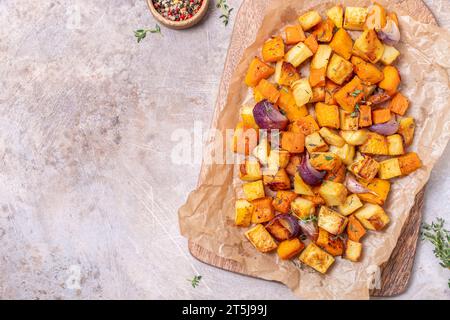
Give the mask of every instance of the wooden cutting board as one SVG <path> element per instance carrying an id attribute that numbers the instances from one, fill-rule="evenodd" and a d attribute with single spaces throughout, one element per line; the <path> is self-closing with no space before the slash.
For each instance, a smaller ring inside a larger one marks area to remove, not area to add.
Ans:
<path id="1" fill-rule="evenodd" d="M 390 258 L 382 267 L 381 288 L 370 292 L 373 297 L 387 297 L 397 295 L 406 290 L 413 266 L 422 217 L 421 211 L 423 203 L 424 189 L 416 197 L 414 205 L 406 221 L 397 245 L 393 251 Z M 248 30 L 256 27 L 260 24 L 255 22 L 255 17 L 260 16 L 259 12 L 264 12 L 271 0 L 244 0 L 237 14 L 229 48 L 216 104 L 216 108 L 222 106 L 226 101 L 230 80 L 235 68 L 247 46 L 253 42 L 253 39 L 248 39 Z M 222 269 L 241 274 L 247 275 L 241 265 L 235 261 L 220 257 L 208 251 L 191 241 L 189 241 L 189 249 L 192 255 L 199 260 L 205 263 Z M 437 24 L 437 23 L 432 13 L 426 5 L 420 0 L 395 0 L 390 3 L 397 3 L 414 18 L 421 22 Z"/>

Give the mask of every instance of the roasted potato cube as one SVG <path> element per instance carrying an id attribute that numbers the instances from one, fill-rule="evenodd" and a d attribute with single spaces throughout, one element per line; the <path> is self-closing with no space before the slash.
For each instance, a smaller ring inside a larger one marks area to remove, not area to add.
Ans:
<path id="1" fill-rule="evenodd" d="M 250 64 L 249 68 L 246 75 L 245 80 L 246 85 L 250 87 L 254 87 L 259 84 L 260 80 L 269 78 L 275 71 L 275 69 L 269 65 L 268 65 L 260 60 L 259 58 L 255 57 Z"/>
<path id="2" fill-rule="evenodd" d="M 262 56 L 264 61 L 269 62 L 275 62 L 280 60 L 284 58 L 285 52 L 285 48 L 283 39 L 279 36 L 277 36 L 273 37 L 264 43 L 262 50 Z"/>
<path id="3" fill-rule="evenodd" d="M 387 215 L 381 206 L 374 204 L 370 203 L 366 203 L 363 207 L 357 210 L 354 215 L 361 223 L 366 229 L 373 230 L 380 230 L 384 228 L 390 221 L 389 217 Z"/>
<path id="4" fill-rule="evenodd" d="M 359 126 L 359 116 L 357 112 L 351 112 L 351 113 L 341 109 L 339 110 L 340 116 L 340 128 L 343 130 L 358 130 Z"/>
<path id="5" fill-rule="evenodd" d="M 270 151 L 270 154 L 268 160 L 268 168 L 270 172 L 275 172 L 286 167 L 288 165 L 290 156 L 289 152 L 284 150 L 277 150 L 275 149 Z"/>
<path id="6" fill-rule="evenodd" d="M 258 143 L 258 130 L 255 130 L 255 128 L 249 127 L 244 125 L 243 122 L 239 122 L 236 127 L 233 138 L 233 151 L 240 154 L 249 155 L 254 148 L 255 148 Z"/>
<path id="7" fill-rule="evenodd" d="M 301 26 L 299 25 L 295 25 L 293 26 L 287 26 L 285 29 L 285 42 L 287 45 L 291 45 L 296 44 L 300 42 L 305 41 L 306 38 L 303 30 Z"/>
<path id="8" fill-rule="evenodd" d="M 368 131 L 364 129 L 360 130 L 352 131 L 340 131 L 340 134 L 346 142 L 347 144 L 356 146 L 364 144 L 367 141 L 368 137 Z"/>
<path id="9" fill-rule="evenodd" d="M 247 200 L 251 201 L 256 199 L 265 197 L 264 185 L 262 180 L 246 183 L 243 184 L 243 189 L 245 196 Z"/>
<path id="10" fill-rule="evenodd" d="M 303 250 L 305 246 L 303 242 L 301 242 L 298 238 L 294 238 L 288 240 L 282 241 L 279 245 L 277 249 L 277 253 L 279 257 L 283 260 L 287 260 L 291 259 L 298 254 Z"/>
<path id="11" fill-rule="evenodd" d="M 303 195 L 314 196 L 314 194 L 310 186 L 304 182 L 298 172 L 296 172 L 294 178 L 294 192 L 297 194 Z"/>
<path id="12" fill-rule="evenodd" d="M 359 261 L 360 258 L 362 253 L 362 245 L 361 243 L 350 240 L 347 240 L 345 252 L 345 259 L 355 262 Z"/>
<path id="13" fill-rule="evenodd" d="M 347 232 L 348 238 L 349 239 L 356 242 L 359 242 L 362 237 L 366 234 L 366 231 L 362 224 L 359 221 L 354 215 L 350 215 L 348 218 Z"/>
<path id="14" fill-rule="evenodd" d="M 411 152 L 407 154 L 398 158 L 401 171 L 402 175 L 407 175 L 417 170 L 422 167 L 422 163 L 418 155 L 414 152 Z"/>
<path id="15" fill-rule="evenodd" d="M 330 152 L 313 152 L 315 153 L 311 153 L 311 155 L 310 162 L 311 166 L 320 171 L 324 170 L 329 171 L 331 171 L 341 166 L 342 162 L 338 155 L 335 154 Z"/>
<path id="16" fill-rule="evenodd" d="M 296 104 L 300 106 L 308 103 L 312 100 L 313 96 L 312 89 L 307 78 L 306 78 L 295 81 L 292 85 L 292 89 Z"/>
<path id="17" fill-rule="evenodd" d="M 254 206 L 248 201 L 244 199 L 237 199 L 235 205 L 235 225 L 237 226 L 246 227 L 250 226 L 253 213 L 254 209 Z"/>
<path id="18" fill-rule="evenodd" d="M 355 111 L 355 107 L 364 97 L 364 87 L 360 79 L 356 75 L 351 81 L 346 84 L 339 90 L 334 94 L 334 98 L 340 106 L 341 108 L 350 113 Z"/>
<path id="19" fill-rule="evenodd" d="M 304 150 L 305 136 L 303 133 L 299 132 L 298 133 L 294 132 L 283 132 L 281 138 L 281 145 L 284 150 L 286 150 L 291 153 L 302 153 Z"/>
<path id="20" fill-rule="evenodd" d="M 316 36 L 318 41 L 321 42 L 330 42 L 333 36 L 334 24 L 332 20 L 331 19 L 327 19 L 325 20 L 320 22 L 314 29 L 312 33 Z"/>
<path id="21" fill-rule="evenodd" d="M 377 161 L 370 157 L 366 155 L 359 160 L 350 165 L 349 170 L 355 174 L 355 176 L 367 182 L 368 182 L 374 179 L 377 174 L 380 167 L 380 165 Z"/>
<path id="22" fill-rule="evenodd" d="M 344 231 L 349 219 L 335 211 L 330 209 L 325 206 L 322 206 L 319 212 L 318 219 L 318 226 L 323 229 L 334 235 L 339 235 Z M 345 202 L 345 196 L 344 199 Z"/>
<path id="23" fill-rule="evenodd" d="M 252 151 L 253 156 L 257 158 L 261 164 L 266 165 L 268 164 L 268 159 L 270 151 L 270 146 L 268 140 L 264 137 L 259 143 L 253 150 L 253 153 Z"/>
<path id="24" fill-rule="evenodd" d="M 297 199 L 297 195 L 295 192 L 291 191 L 278 191 L 276 195 L 276 196 L 272 202 L 273 208 L 277 211 L 285 214 L 289 213 L 291 205 L 291 203 L 296 197 Z"/>
<path id="25" fill-rule="evenodd" d="M 353 161 L 355 154 L 355 147 L 351 145 L 347 144 L 343 144 L 345 145 L 341 147 L 334 146 L 330 146 L 330 152 L 331 152 L 337 155 L 345 165 L 350 165 Z"/>
<path id="26" fill-rule="evenodd" d="M 248 105 L 243 105 L 240 110 L 241 120 L 242 118 L 243 125 L 247 127 L 251 127 L 257 129 L 258 127 L 254 118 L 253 113 L 253 107 Z"/>
<path id="27" fill-rule="evenodd" d="M 381 30 L 386 24 L 386 11 L 384 7 L 377 3 L 373 3 L 369 8 L 368 13 L 368 15 L 365 22 L 365 29 L 374 29 L 377 31 Z"/>
<path id="28" fill-rule="evenodd" d="M 325 86 L 325 79 L 327 67 L 332 51 L 330 45 L 319 45 L 317 51 L 312 59 L 310 69 L 311 69 L 309 79 L 310 84 L 312 87 L 319 86 Z"/>
<path id="29" fill-rule="evenodd" d="M 317 119 L 318 122 L 321 127 L 328 127 L 337 129 L 340 127 L 339 110 L 338 106 L 334 105 L 328 105 L 324 103 L 318 102 L 315 106 L 315 111 Z"/>
<path id="30" fill-rule="evenodd" d="M 312 87 L 313 99 L 312 97 L 311 103 L 320 102 L 324 102 L 325 100 L 325 87 Z"/>
<path id="31" fill-rule="evenodd" d="M 397 177 L 402 175 L 398 159 L 397 158 L 393 158 L 380 162 L 380 168 L 378 174 L 381 179 L 385 179 L 385 180 Z"/>
<path id="32" fill-rule="evenodd" d="M 311 267 L 320 273 L 325 274 L 331 265 L 334 263 L 335 259 L 329 254 L 323 250 L 313 243 L 310 243 L 302 252 L 300 255 L 299 260 L 303 263 Z"/>
<path id="33" fill-rule="evenodd" d="M 270 234 L 265 228 L 262 224 L 259 224 L 254 227 L 246 232 L 245 235 L 247 238 L 257 250 L 263 253 L 269 252 L 276 249 L 277 245 L 275 241 Z"/>
<path id="34" fill-rule="evenodd" d="M 332 55 L 327 68 L 327 77 L 331 80 L 337 84 L 343 84 L 346 79 L 352 74 L 353 70 L 353 65 L 348 61 L 336 53 Z"/>
<path id="35" fill-rule="evenodd" d="M 409 146 L 412 142 L 414 137 L 415 127 L 415 122 L 413 118 L 409 117 L 401 119 L 399 128 L 398 132 L 403 138 L 405 145 L 405 146 Z"/>
<path id="36" fill-rule="evenodd" d="M 353 64 L 355 72 L 362 81 L 371 84 L 375 84 L 383 80 L 384 76 L 382 71 L 375 65 L 371 63 L 365 61 L 359 57 L 353 56 L 351 59 L 351 63 Z"/>
<path id="37" fill-rule="evenodd" d="M 321 22 L 322 20 L 320 15 L 317 11 L 313 10 L 312 10 L 300 16 L 298 19 L 303 30 L 306 31 L 310 29 Z"/>
<path id="38" fill-rule="evenodd" d="M 372 111 L 372 119 L 374 124 L 378 124 L 385 123 L 391 120 L 392 117 L 391 112 L 388 108 L 381 108 Z"/>
<path id="39" fill-rule="evenodd" d="M 399 73 L 397 69 L 393 66 L 385 66 L 383 69 L 384 79 L 378 84 L 380 88 L 385 89 L 386 93 L 392 96 L 396 93 L 398 87 L 401 81 L 401 78 Z"/>
<path id="40" fill-rule="evenodd" d="M 266 99 L 270 102 L 272 103 L 276 103 L 277 102 L 280 95 L 280 93 L 276 86 L 270 82 L 265 79 L 262 79 L 255 89 L 262 97 Z"/>
<path id="41" fill-rule="evenodd" d="M 300 66 L 303 62 L 313 55 L 313 53 L 305 43 L 301 42 L 299 42 L 299 43 L 290 49 L 285 55 L 285 60 L 290 63 L 295 67 L 296 67 Z"/>
<path id="42" fill-rule="evenodd" d="M 331 181 L 324 181 L 320 187 L 319 192 L 321 196 L 325 201 L 328 206 L 336 206 L 343 205 L 346 199 L 347 195 L 347 189 L 343 184 Z M 330 230 L 326 230 L 330 232 Z"/>
<path id="43" fill-rule="evenodd" d="M 402 135 L 397 134 L 393 134 L 395 135 L 387 136 L 388 149 L 389 155 L 400 155 L 404 154 L 403 140 L 401 136 Z"/>
<path id="44" fill-rule="evenodd" d="M 291 203 L 291 209 L 292 213 L 300 219 L 306 219 L 310 217 L 315 214 L 315 205 L 312 201 L 299 197 L 298 197 L 293 201 Z"/>
<path id="45" fill-rule="evenodd" d="M 344 11 L 342 6 L 341 5 L 337 5 L 327 10 L 326 14 L 329 19 L 333 21 L 334 25 L 338 28 L 342 28 L 343 24 L 343 15 Z"/>
<path id="46" fill-rule="evenodd" d="M 316 36 L 314 34 L 310 34 L 303 43 L 310 49 L 313 54 L 317 52 L 318 48 L 318 44 Z"/>
<path id="47" fill-rule="evenodd" d="M 381 58 L 381 62 L 385 65 L 389 65 L 393 64 L 396 59 L 400 56 L 400 53 L 395 47 L 384 44 L 384 49 L 385 47 L 383 54 Z"/>
<path id="48" fill-rule="evenodd" d="M 346 60 L 349 60 L 352 54 L 353 46 L 353 41 L 352 39 L 345 29 L 341 28 L 335 34 L 331 42 L 330 43 L 330 47 L 331 47 L 333 51 Z"/>
<path id="49" fill-rule="evenodd" d="M 263 179 L 264 185 L 266 185 L 272 190 L 276 191 L 281 190 L 285 190 L 290 189 L 290 185 L 291 185 L 289 177 L 284 169 L 280 169 L 276 174 L 263 175 Z"/>
<path id="50" fill-rule="evenodd" d="M 389 108 L 391 111 L 395 113 L 403 116 L 406 112 L 409 106 L 409 100 L 403 95 L 399 92 L 398 93 L 397 92 L 391 101 L 390 100 Z"/>
<path id="51" fill-rule="evenodd" d="M 257 159 L 253 158 L 247 158 L 244 163 L 240 165 L 240 169 L 239 176 L 240 174 L 240 179 L 246 181 L 251 181 L 260 180 L 262 177 L 262 173 L 260 164 Z"/>
<path id="52" fill-rule="evenodd" d="M 359 109 L 359 127 L 368 127 L 372 125 L 373 124 L 372 119 L 372 111 L 370 106 L 366 105 L 361 105 Z"/>
<path id="53" fill-rule="evenodd" d="M 346 171 L 347 171 L 346 168 L 345 164 L 340 165 L 342 166 L 336 168 L 332 170 L 327 172 L 324 179 L 327 180 L 339 183 L 343 183 L 345 181 Z"/>
<path id="54" fill-rule="evenodd" d="M 328 150 L 328 146 L 322 138 L 318 132 L 315 132 L 310 135 L 306 136 L 305 141 L 305 146 L 309 153 L 315 152 L 326 151 Z"/>
<path id="55" fill-rule="evenodd" d="M 361 35 L 355 42 L 353 48 L 353 54 L 358 56 L 372 63 L 378 62 L 381 58 L 383 54 L 384 50 L 384 46 L 382 42 L 378 38 L 375 30 L 370 29 L 364 31 Z"/>
<path id="56" fill-rule="evenodd" d="M 291 176 L 295 176 L 296 172 L 297 174 L 297 169 L 301 162 L 301 157 L 297 155 L 294 155 L 290 156 L 289 162 L 286 168 L 285 168 L 287 173 Z"/>
<path id="57" fill-rule="evenodd" d="M 364 25 L 368 14 L 368 10 L 367 8 L 359 7 L 346 7 L 345 11 L 345 15 L 343 25 L 344 28 L 350 30 L 357 30 L 361 31 L 364 29 Z"/>
<path id="58" fill-rule="evenodd" d="M 390 181 L 381 179 L 375 177 L 372 181 L 368 182 L 361 180 L 360 183 L 372 192 L 370 193 L 366 193 L 358 194 L 359 198 L 364 201 L 375 204 L 382 205 L 384 204 L 386 200 L 390 190 Z"/>
<path id="59" fill-rule="evenodd" d="M 387 138 L 379 134 L 373 132 L 369 132 L 371 133 L 368 133 L 368 138 L 366 142 L 361 146 L 360 147 L 360 151 L 363 153 L 381 155 L 387 155 L 389 154 L 388 149 Z"/>
<path id="60" fill-rule="evenodd" d="M 334 146 L 340 147 L 344 146 L 345 142 L 345 140 L 335 131 L 331 129 L 325 128 L 327 127 L 322 127 L 319 131 L 320 135 L 325 141 L 327 143 Z"/>
<path id="61" fill-rule="evenodd" d="M 278 85 L 286 86 L 290 87 L 294 82 L 300 79 L 300 75 L 296 68 L 291 64 L 288 62 L 282 61 L 278 61 L 276 65 L 274 78 L 276 83 L 280 84 Z"/>
<path id="62" fill-rule="evenodd" d="M 291 126 L 290 127 L 290 131 L 295 132 L 300 132 L 304 134 L 306 136 L 311 134 L 317 131 L 319 131 L 320 127 L 319 126 L 315 120 L 311 115 L 307 115 L 293 122 Z"/>
<path id="63" fill-rule="evenodd" d="M 308 115 L 308 110 L 306 105 L 298 106 L 295 101 L 294 95 L 293 95 L 291 90 L 283 86 L 280 91 L 280 96 L 277 103 L 280 109 L 284 111 L 285 115 L 291 122 L 299 119 Z"/>
<path id="64" fill-rule="evenodd" d="M 344 252 L 344 243 L 342 239 L 330 234 L 330 233 L 325 230 L 321 228 L 319 228 L 318 239 L 317 237 L 316 243 L 318 246 L 333 256 L 341 256 Z"/>
<path id="65" fill-rule="evenodd" d="M 351 214 L 355 211 L 363 206 L 363 205 L 359 198 L 357 194 L 352 194 L 348 196 L 343 204 L 344 205 L 337 206 L 339 211 L 342 215 L 347 216 Z"/>

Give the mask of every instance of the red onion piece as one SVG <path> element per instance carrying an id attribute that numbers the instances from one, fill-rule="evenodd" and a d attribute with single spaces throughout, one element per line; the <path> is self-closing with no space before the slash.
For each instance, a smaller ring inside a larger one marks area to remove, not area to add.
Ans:
<path id="1" fill-rule="evenodd" d="M 369 130 L 380 134 L 386 136 L 395 134 L 398 130 L 399 128 L 399 124 L 394 117 L 391 120 L 385 123 L 377 124 L 373 125 L 368 128 Z"/>
<path id="2" fill-rule="evenodd" d="M 318 230 L 316 224 L 312 221 L 308 221 L 298 220 L 298 223 L 300 227 L 303 234 L 308 238 L 313 241 L 317 240 L 316 239 L 318 234 Z"/>
<path id="3" fill-rule="evenodd" d="M 309 161 L 309 157 L 306 153 L 302 158 L 301 164 L 298 167 L 298 171 L 301 177 L 306 184 L 313 186 L 319 185 L 322 181 L 326 173 L 325 171 L 319 171 L 312 167 Z"/>
<path id="4" fill-rule="evenodd" d="M 296 218 L 289 214 L 280 214 L 274 218 L 267 224 L 266 228 L 277 240 L 281 241 L 293 238 L 299 236 L 301 230 Z"/>
<path id="5" fill-rule="evenodd" d="M 397 25 L 392 19 L 388 19 L 385 26 L 380 30 L 377 33 L 378 38 L 383 42 L 391 46 L 397 44 L 400 40 L 400 31 Z"/>
<path id="6" fill-rule="evenodd" d="M 289 120 L 281 113 L 276 109 L 274 105 L 267 100 L 262 100 L 256 104 L 253 110 L 253 114 L 256 122 L 261 129 L 277 129 L 281 130 L 285 129 L 289 122 Z"/>
<path id="7" fill-rule="evenodd" d="M 354 194 L 369 193 L 374 194 L 374 192 L 372 191 L 360 184 L 354 176 L 350 174 L 347 174 L 344 184 L 349 191 Z"/>

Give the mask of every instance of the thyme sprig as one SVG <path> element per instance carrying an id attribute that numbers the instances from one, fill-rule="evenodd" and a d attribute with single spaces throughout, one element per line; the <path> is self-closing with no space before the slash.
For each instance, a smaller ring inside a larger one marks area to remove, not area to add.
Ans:
<path id="1" fill-rule="evenodd" d="M 351 114 L 351 116 L 350 114 L 351 118 L 355 118 L 358 117 L 360 110 L 360 105 L 358 104 L 356 104 L 354 108 L 354 110 Z"/>
<path id="2" fill-rule="evenodd" d="M 193 288 L 195 288 L 199 285 L 200 281 L 202 278 L 202 276 L 198 275 L 197 275 L 192 278 L 194 279 L 188 279 L 187 282 L 188 280 L 191 284 Z"/>
<path id="3" fill-rule="evenodd" d="M 147 35 L 147 33 L 153 33 L 153 34 L 157 33 L 161 34 L 161 29 L 159 25 L 157 24 L 156 24 L 154 29 L 139 29 L 134 31 L 134 34 L 136 38 L 138 43 L 142 41 Z"/>
<path id="4" fill-rule="evenodd" d="M 230 15 L 234 8 L 230 8 L 228 4 L 227 5 L 227 0 L 218 0 L 216 3 L 216 7 L 220 9 L 222 13 L 219 18 L 222 19 L 223 24 L 226 26 L 228 25 L 230 17 Z"/>

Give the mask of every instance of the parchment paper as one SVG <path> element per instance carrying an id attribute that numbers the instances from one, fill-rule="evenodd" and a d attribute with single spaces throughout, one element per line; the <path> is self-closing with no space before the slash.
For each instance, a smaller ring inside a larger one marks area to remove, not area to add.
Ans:
<path id="1" fill-rule="evenodd" d="M 400 5 L 392 6 L 380 1 L 388 9 L 396 12 L 399 17 L 402 40 L 396 47 L 402 53 L 396 64 L 400 71 L 402 79 L 400 90 L 412 101 L 407 115 L 415 118 L 417 127 L 414 142 L 408 150 L 417 151 L 423 162 L 423 168 L 406 177 L 394 180 L 387 203 L 384 207 L 391 219 L 390 225 L 382 232 L 370 232 L 363 240 L 364 255 L 360 262 L 355 263 L 339 258 L 326 275 L 321 275 L 307 267 L 301 268 L 297 263 L 279 260 L 276 254 L 261 254 L 244 237 L 245 228 L 234 227 L 234 203 L 241 184 L 235 173 L 237 165 L 203 164 L 198 188 L 190 194 L 186 203 L 179 211 L 181 234 L 219 256 L 239 262 L 247 273 L 260 278 L 283 282 L 300 298 L 313 299 L 368 299 L 370 290 L 379 271 L 378 266 L 387 261 L 395 246 L 403 225 L 414 202 L 415 196 L 424 186 L 434 165 L 444 150 L 450 137 L 450 127 L 449 104 L 450 33 L 446 30 L 432 25 L 420 23 L 406 14 Z M 216 112 L 212 126 L 225 135 L 225 130 L 234 128 L 239 119 L 239 109 L 246 98 L 248 91 L 242 80 L 253 56 L 259 56 L 262 45 L 270 36 L 281 33 L 285 25 L 295 23 L 299 15 L 309 9 L 317 9 L 324 18 L 326 9 L 332 6 L 335 2 L 323 1 L 315 1 L 313 6 L 310 1 L 294 0 L 275 0 L 268 8 L 254 43 L 245 52 L 232 78 L 226 107 Z M 367 6 L 369 1 L 343 1 L 344 6 L 355 5 Z"/>

